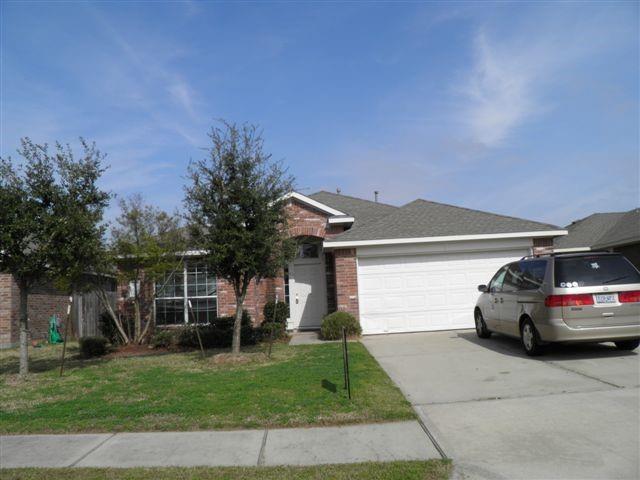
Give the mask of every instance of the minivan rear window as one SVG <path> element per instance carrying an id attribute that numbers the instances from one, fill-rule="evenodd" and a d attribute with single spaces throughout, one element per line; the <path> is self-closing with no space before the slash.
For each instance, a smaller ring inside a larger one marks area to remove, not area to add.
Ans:
<path id="1" fill-rule="evenodd" d="M 561 288 L 613 285 L 640 283 L 640 274 L 626 258 L 620 255 L 589 255 L 575 257 L 555 258 L 555 286 Z"/>

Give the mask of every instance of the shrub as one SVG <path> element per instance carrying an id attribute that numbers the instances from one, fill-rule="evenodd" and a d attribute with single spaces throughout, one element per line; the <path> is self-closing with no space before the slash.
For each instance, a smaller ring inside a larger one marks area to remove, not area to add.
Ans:
<path id="1" fill-rule="evenodd" d="M 286 323 L 272 322 L 266 322 L 266 321 L 261 324 L 260 329 L 260 335 L 261 339 L 267 341 L 271 339 L 272 331 L 273 333 L 273 339 L 276 340 L 287 338 Z"/>
<path id="2" fill-rule="evenodd" d="M 79 342 L 79 346 L 80 352 L 82 357 L 87 358 L 102 356 L 107 353 L 107 346 L 108 342 L 107 338 L 103 337 L 95 336 L 97 337 L 86 337 L 80 338 Z"/>
<path id="3" fill-rule="evenodd" d="M 204 325 L 198 325 L 198 331 L 204 348 L 228 348 L 231 346 L 233 334 L 234 316 L 218 317 L 212 323 Z M 255 344 L 258 338 L 258 331 L 253 327 L 250 315 L 244 310 L 241 325 L 241 345 L 251 345 Z M 180 329 L 176 341 L 179 346 L 185 348 L 199 348 L 197 333 L 193 324 Z"/>
<path id="4" fill-rule="evenodd" d="M 167 330 L 158 330 L 152 337 L 150 341 L 151 345 L 155 348 L 167 348 L 174 344 L 175 338 L 174 332 Z"/>
<path id="5" fill-rule="evenodd" d="M 264 322 L 271 322 L 286 324 L 286 322 L 289 317 L 289 306 L 284 302 L 277 302 L 271 301 L 266 303 L 263 309 L 264 318 Z M 274 310 L 275 312 L 275 319 L 274 316 Z"/>
<path id="6" fill-rule="evenodd" d="M 360 325 L 353 315 L 347 312 L 337 311 L 324 317 L 321 328 L 321 337 L 326 340 L 334 340 L 342 338 L 342 331 L 343 327 L 346 328 L 347 335 L 352 336 L 361 334 L 361 329 Z"/>

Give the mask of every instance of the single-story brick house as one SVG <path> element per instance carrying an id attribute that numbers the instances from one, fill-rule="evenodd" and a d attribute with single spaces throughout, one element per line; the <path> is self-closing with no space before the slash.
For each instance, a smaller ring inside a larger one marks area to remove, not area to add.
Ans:
<path id="1" fill-rule="evenodd" d="M 264 303 L 277 297 L 290 305 L 289 329 L 316 329 L 326 313 L 337 310 L 348 311 L 358 318 L 365 334 L 473 328 L 473 307 L 478 296 L 477 285 L 487 282 L 499 267 L 534 251 L 551 247 L 555 237 L 566 235 L 567 231 L 553 225 L 417 199 L 401 207 L 323 191 L 308 196 L 294 192 L 288 195 L 287 205 L 290 215 L 289 234 L 300 242 L 297 256 L 277 278 L 261 280 L 250 285 L 245 304 L 255 323 L 262 322 Z M 209 273 L 201 261 L 202 252 L 189 251 L 181 271 L 173 272 L 162 279 L 163 293 L 155 301 L 155 321 L 158 326 L 183 325 L 190 322 L 186 303 L 191 302 L 198 322 L 204 322 L 235 313 L 235 297 L 229 283 Z M 0 274 L 0 345 L 16 344 L 18 332 L 18 291 L 10 275 Z M 34 292 L 29 301 L 33 339 L 46 336 L 47 319 L 53 312 L 62 315 L 66 308 L 66 296 L 50 290 Z M 131 289 L 129 285 L 118 285 L 116 295 L 122 312 Z"/>
<path id="2" fill-rule="evenodd" d="M 294 192 L 289 195 L 287 207 L 290 213 L 290 235 L 300 240 L 297 257 L 284 269 L 282 276 L 250 284 L 245 306 L 256 323 L 261 322 L 263 305 L 277 296 L 290 304 L 289 330 L 318 328 L 326 313 L 337 310 L 348 311 L 359 319 L 365 334 L 473 328 L 473 307 L 478 294 L 477 285 L 488 281 L 498 268 L 506 263 L 530 254 L 538 247 L 551 248 L 555 236 L 565 235 L 567 231 L 552 225 L 422 200 L 417 200 L 400 207 L 323 191 L 308 196 Z M 156 301 L 156 322 L 158 326 L 189 323 L 186 305 L 190 299 L 199 321 L 212 320 L 215 316 L 232 315 L 235 310 L 235 298 L 230 284 L 210 274 L 198 260 L 200 252 L 194 251 L 186 260 L 184 270 L 164 279 L 170 285 Z"/>
<path id="3" fill-rule="evenodd" d="M 556 238 L 554 242 L 554 252 L 573 252 L 603 250 L 622 253 L 640 270 L 640 207 L 626 212 L 617 212 L 595 213 L 585 218 L 573 222 L 566 227 L 568 235 Z"/>

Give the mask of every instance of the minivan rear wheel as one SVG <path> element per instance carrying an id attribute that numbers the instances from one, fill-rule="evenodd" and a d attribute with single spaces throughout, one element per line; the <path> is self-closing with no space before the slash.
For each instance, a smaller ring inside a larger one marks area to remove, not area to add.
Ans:
<path id="1" fill-rule="evenodd" d="M 640 345 L 640 339 L 633 339 L 635 340 L 630 340 L 620 341 L 614 342 L 617 348 L 621 350 L 633 350 L 639 347 Z"/>
<path id="2" fill-rule="evenodd" d="M 491 337 L 491 331 L 489 331 L 483 318 L 482 314 L 480 310 L 476 310 L 475 315 L 475 323 L 477 336 L 480 338 L 487 338 Z"/>
<path id="3" fill-rule="evenodd" d="M 536 356 L 542 354 L 542 348 L 538 332 L 533 323 L 530 319 L 526 319 L 522 324 L 521 329 L 521 338 L 524 349 L 526 354 L 530 356 Z"/>

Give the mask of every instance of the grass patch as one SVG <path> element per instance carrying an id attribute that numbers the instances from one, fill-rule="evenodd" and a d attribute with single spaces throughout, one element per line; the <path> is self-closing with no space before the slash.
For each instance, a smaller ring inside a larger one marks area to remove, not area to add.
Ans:
<path id="1" fill-rule="evenodd" d="M 32 372 L 26 381 L 17 378 L 18 350 L 0 352 L 0 434 L 38 433 L 145 431 L 163 431 L 333 425 L 415 419 L 410 405 L 362 344 L 353 341 L 350 351 L 353 400 L 349 401 L 343 388 L 341 345 L 337 343 L 295 346 L 276 344 L 271 360 L 255 354 L 247 363 L 237 364 L 213 361 L 213 356 L 221 351 L 208 351 L 209 358 L 202 360 L 198 352 L 192 352 L 129 358 L 82 360 L 77 355 L 77 344 L 70 346 L 70 360 L 66 362 L 64 378 L 58 378 L 60 345 L 30 350 Z M 246 352 L 259 352 L 259 346 Z"/>
<path id="2" fill-rule="evenodd" d="M 186 480 L 250 480 L 254 479 L 275 480 L 319 480 L 326 479 L 345 480 L 356 479 L 379 480 L 444 480 L 449 478 L 451 470 L 451 462 L 442 460 L 430 460 L 428 461 L 400 461 L 385 463 L 369 463 L 338 465 L 327 465 L 307 467 L 270 467 L 168 468 L 104 469 L 90 468 L 30 469 L 13 469 L 1 470 L 3 480 L 118 480 L 122 479 L 133 480 L 177 479 Z"/>

